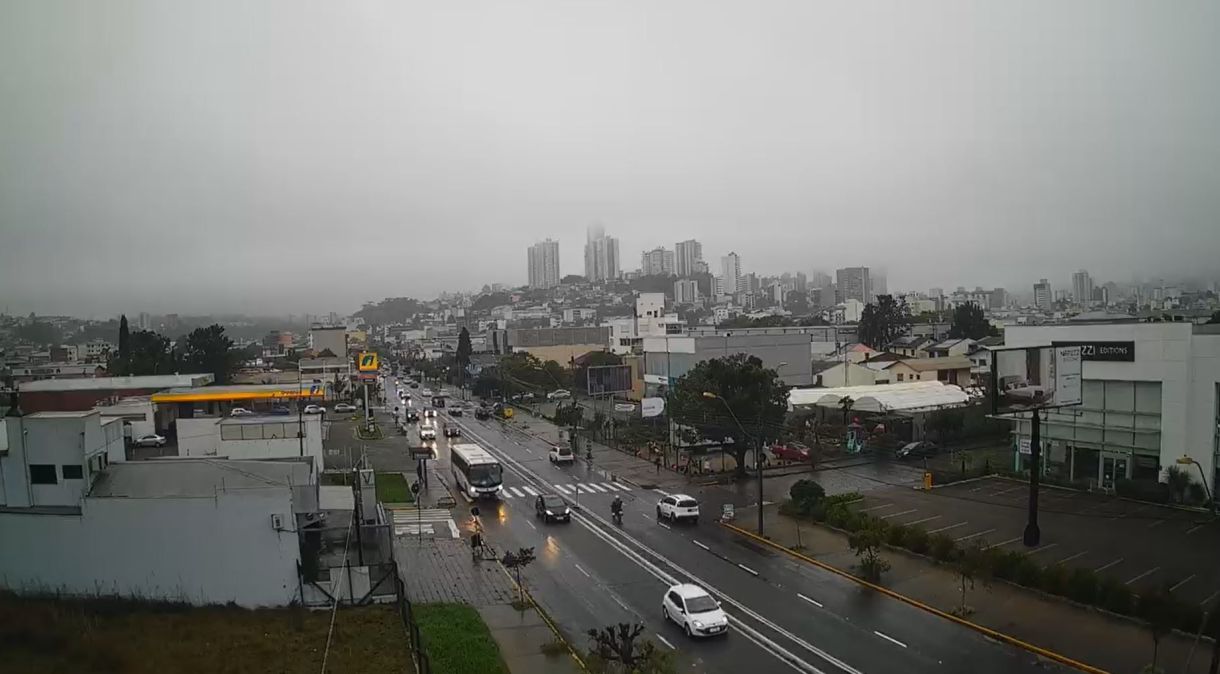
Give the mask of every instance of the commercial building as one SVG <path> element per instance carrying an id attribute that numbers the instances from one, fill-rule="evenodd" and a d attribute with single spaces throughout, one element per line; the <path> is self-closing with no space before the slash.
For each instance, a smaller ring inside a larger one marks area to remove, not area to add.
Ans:
<path id="1" fill-rule="evenodd" d="M 531 288 L 548 289 L 559 285 L 560 278 L 559 243 L 548 238 L 541 242 L 536 243 L 528 249 L 528 283 Z"/>
<path id="2" fill-rule="evenodd" d="M 850 267 L 836 270 L 836 287 L 838 291 L 838 302 L 842 303 L 848 300 L 853 299 L 863 304 L 867 304 L 873 301 L 873 292 L 868 267 Z"/>
<path id="3" fill-rule="evenodd" d="M 699 298 L 697 282 L 693 279 L 678 279 L 674 285 L 674 292 L 675 304 L 681 305 L 690 304 L 697 302 Z"/>
<path id="4" fill-rule="evenodd" d="M 675 249 L 675 273 L 681 277 L 688 277 L 706 270 L 699 267 L 703 261 L 701 243 L 692 239 L 676 243 Z"/>
<path id="5" fill-rule="evenodd" d="M 672 276 L 675 272 L 675 256 L 673 251 L 667 250 L 662 247 L 659 247 L 642 253 L 641 266 L 641 273 L 644 275 L 657 275 Z"/>
<path id="6" fill-rule="evenodd" d="M 1080 270 L 1072 274 L 1073 299 L 1077 304 L 1088 306 L 1093 300 L 1093 282 L 1088 272 L 1084 270 Z"/>
<path id="7" fill-rule="evenodd" d="M 721 287 L 721 291 L 725 294 L 734 294 L 743 290 L 743 280 L 741 257 L 733 251 L 721 258 L 721 273 L 720 277 Z"/>
<path id="8" fill-rule="evenodd" d="M 621 276 L 619 249 L 619 243 L 616 238 L 605 235 L 603 227 L 593 226 L 588 229 L 585 250 L 585 276 L 587 280 L 593 282 L 617 279 Z"/>
<path id="9" fill-rule="evenodd" d="M 1052 290 L 1048 280 L 1044 278 L 1033 286 L 1033 294 L 1034 306 L 1039 309 L 1045 311 L 1050 311 L 1052 307 Z"/>
<path id="10" fill-rule="evenodd" d="M 506 330 L 506 353 L 529 353 L 542 361 L 553 360 L 563 365 L 567 365 L 575 358 L 591 351 L 604 351 L 610 341 L 610 327 L 562 327 L 558 328 L 513 329 Z"/>
<path id="11" fill-rule="evenodd" d="M 50 411 L 88 411 L 99 404 L 118 400 L 122 398 L 144 396 L 175 387 L 198 389 L 210 384 L 214 378 L 212 374 L 163 375 L 40 380 L 18 384 L 20 406 L 27 413 Z"/>
<path id="12" fill-rule="evenodd" d="M 1007 327 L 1004 348 L 1060 344 L 1083 345 L 1082 405 L 1045 412 L 1041 435 L 1047 471 L 1068 480 L 1086 480 L 1093 486 L 1112 489 L 1118 480 L 1155 481 L 1165 479 L 1165 469 L 1177 465 L 1188 471 L 1197 482 L 1202 475 L 1214 494 L 1220 448 L 1220 326 L 1170 322 L 1162 323 L 1120 322 Z M 1029 420 L 1014 423 L 1017 466 L 1025 466 L 1029 434 Z"/>

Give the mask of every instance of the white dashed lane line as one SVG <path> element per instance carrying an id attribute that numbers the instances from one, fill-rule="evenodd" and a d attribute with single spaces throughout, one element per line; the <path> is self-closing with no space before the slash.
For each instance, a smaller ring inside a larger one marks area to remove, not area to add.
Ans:
<path id="1" fill-rule="evenodd" d="M 574 564 L 575 568 L 584 575 L 591 578 L 591 575 L 586 571 L 578 564 Z"/>
<path id="2" fill-rule="evenodd" d="M 759 576 L 758 572 L 740 563 L 738 563 L 735 565 L 754 576 Z"/>
<path id="3" fill-rule="evenodd" d="M 664 637 L 661 634 L 657 633 L 654 635 L 665 645 L 672 650 L 676 650 L 674 646 Z"/>
<path id="4" fill-rule="evenodd" d="M 797 593 L 798 598 L 799 598 L 820 608 L 824 607 L 822 604 L 800 593 Z"/>
<path id="5" fill-rule="evenodd" d="M 875 635 L 886 640 L 903 648 L 907 648 L 906 644 L 893 638 L 881 632 L 874 630 Z"/>

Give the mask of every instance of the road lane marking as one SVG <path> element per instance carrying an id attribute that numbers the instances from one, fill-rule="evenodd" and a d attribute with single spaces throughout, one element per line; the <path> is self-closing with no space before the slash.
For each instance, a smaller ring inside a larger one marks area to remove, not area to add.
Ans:
<path id="1" fill-rule="evenodd" d="M 907 648 L 907 645 L 904 643 L 879 631 L 874 630 L 874 634 L 878 636 L 903 648 Z"/>
<path id="2" fill-rule="evenodd" d="M 1196 574 L 1192 574 L 1170 587 L 1169 590 L 1171 592 L 1175 591 L 1196 577 Z"/>
<path id="3" fill-rule="evenodd" d="M 1017 486 L 995 492 L 991 493 L 990 496 L 998 496 L 1002 495 L 1025 488 L 1025 484 Z"/>
<path id="4" fill-rule="evenodd" d="M 604 487 L 599 484 L 591 483 L 587 486 L 589 486 L 601 493 L 605 493 L 609 491 Z"/>
<path id="5" fill-rule="evenodd" d="M 526 519 L 526 524 L 530 526 L 533 529 L 537 530 L 536 526 L 531 522 L 527 520 Z"/>
<path id="6" fill-rule="evenodd" d="M 576 569 L 587 577 L 591 578 L 591 575 L 586 571 L 578 564 L 574 564 L 574 565 Z"/>
<path id="7" fill-rule="evenodd" d="M 1158 571 L 1161 568 L 1158 566 L 1150 569 L 1132 578 L 1125 583 L 1126 585 L 1130 585 L 1135 582 L 1144 578 Z"/>
<path id="8" fill-rule="evenodd" d="M 1217 590 L 1204 599 L 1199 605 L 1204 606 L 1208 604 L 1220 594 L 1220 590 Z"/>
<path id="9" fill-rule="evenodd" d="M 1205 523 L 1201 523 L 1189 529 L 1184 534 L 1189 535 L 1198 530 L 1202 528 L 1207 525 Z"/>
<path id="10" fill-rule="evenodd" d="M 1105 564 L 1100 567 L 1094 568 L 1095 572 L 1101 572 L 1112 567 L 1117 565 L 1124 561 L 1125 558 L 1120 557 Z"/>
<path id="11" fill-rule="evenodd" d="M 1058 543 L 1050 543 L 1026 552 L 1027 556 L 1028 555 L 1036 554 L 1052 548 L 1057 547 Z"/>
<path id="12" fill-rule="evenodd" d="M 995 528 L 991 528 L 963 536 L 956 539 L 955 538 L 955 542 L 959 542 L 967 540 L 988 534 L 997 530 Z"/>
<path id="13" fill-rule="evenodd" d="M 710 551 L 710 548 L 699 540 L 693 540 L 694 544 L 700 547 L 706 551 Z"/>
<path id="14" fill-rule="evenodd" d="M 670 493 L 667 492 L 660 489 L 655 488 L 651 490 L 663 496 L 670 496 Z"/>
<path id="15" fill-rule="evenodd" d="M 676 650 L 676 648 L 666 639 L 662 635 L 658 633 L 654 633 L 657 638 L 668 647 L 672 650 Z"/>
<path id="16" fill-rule="evenodd" d="M 906 523 L 906 526 L 910 526 L 923 523 L 941 518 L 941 515 L 935 515 L 916 520 Z"/>
<path id="17" fill-rule="evenodd" d="M 625 491 L 629 491 L 631 490 L 616 482 L 611 482 L 609 483 L 605 483 L 607 487 L 613 490 Z"/>
<path id="18" fill-rule="evenodd" d="M 749 573 L 754 576 L 759 576 L 758 572 L 740 563 L 735 564 L 743 570 Z"/>
<path id="19" fill-rule="evenodd" d="M 670 530 L 671 528 L 670 526 L 662 522 L 658 521 L 657 524 L 665 529 Z"/>
<path id="20" fill-rule="evenodd" d="M 610 595 L 615 602 L 619 604 L 622 608 L 630 613 L 634 613 L 631 608 L 627 605 L 615 594 L 611 593 Z"/>
<path id="21" fill-rule="evenodd" d="M 1058 561 L 1059 564 L 1065 563 L 1086 555 L 1090 551 L 1086 550 L 1077 553 L 1065 558 Z"/>
<path id="22" fill-rule="evenodd" d="M 970 522 L 964 521 L 955 524 L 928 531 L 927 534 L 933 534 L 938 533 L 966 525 Z"/>
<path id="23" fill-rule="evenodd" d="M 521 487 L 532 496 L 536 496 L 540 495 L 538 491 L 528 486 Z"/>
<path id="24" fill-rule="evenodd" d="M 570 489 L 565 485 L 559 485 L 557 484 L 553 486 L 559 491 L 564 494 L 570 495 L 572 493 Z"/>
<path id="25" fill-rule="evenodd" d="M 881 516 L 880 519 L 886 519 L 900 516 L 908 514 L 916 511 L 916 509 L 910 509 L 894 513 L 892 513 Z"/>
<path id="26" fill-rule="evenodd" d="M 985 546 L 984 549 L 988 549 L 1005 546 L 1005 545 L 1022 540 L 1023 537 L 1015 537 L 1005 541 Z M 1032 551 L 1025 553 L 1030 555 Z"/>
<path id="27" fill-rule="evenodd" d="M 1157 519 L 1147 525 L 1146 527 L 1150 529 L 1165 523 L 1166 520 L 1162 519 Z"/>
<path id="28" fill-rule="evenodd" d="M 801 599 L 818 607 L 821 608 L 824 606 L 822 604 L 800 593 L 797 593 L 797 596 Z"/>
<path id="29" fill-rule="evenodd" d="M 874 510 L 882 509 L 892 507 L 896 504 L 893 503 L 889 503 L 860 509 L 860 512 L 868 512 Z"/>

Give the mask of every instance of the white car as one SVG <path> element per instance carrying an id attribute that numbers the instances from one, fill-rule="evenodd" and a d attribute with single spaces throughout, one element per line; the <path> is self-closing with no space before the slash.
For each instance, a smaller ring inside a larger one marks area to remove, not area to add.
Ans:
<path id="1" fill-rule="evenodd" d="M 572 395 L 570 391 L 562 389 L 557 389 L 559 390 L 552 391 L 547 394 L 547 400 L 556 400 L 571 399 Z"/>
<path id="2" fill-rule="evenodd" d="M 424 396 L 432 396 L 433 394 L 432 389 L 426 387 L 422 389 L 421 394 Z"/>
<path id="3" fill-rule="evenodd" d="M 575 455 L 570 446 L 566 444 L 553 445 L 549 452 L 548 457 L 551 463 L 573 463 L 575 460 Z"/>
<path id="4" fill-rule="evenodd" d="M 137 438 L 133 441 L 133 445 L 139 447 L 162 447 L 166 445 L 167 441 L 166 437 L 154 433 L 141 436 Z"/>
<path id="5" fill-rule="evenodd" d="M 419 427 L 418 433 L 421 440 L 436 440 L 437 435 L 435 426 L 428 424 L 421 424 Z"/>
<path id="6" fill-rule="evenodd" d="M 326 407 L 319 405 L 312 404 L 305 407 L 304 414 L 326 414 Z"/>
<path id="7" fill-rule="evenodd" d="M 334 411 L 337 413 L 351 413 L 357 411 L 357 407 L 354 405 L 346 403 L 340 403 L 334 406 Z"/>
<path id="8" fill-rule="evenodd" d="M 689 637 L 718 635 L 727 633 L 728 627 L 728 616 L 722 609 L 720 603 L 698 585 L 690 584 L 679 584 L 670 587 L 665 593 L 662 603 L 662 613 L 666 620 L 670 620 L 681 626 Z"/>
<path id="9" fill-rule="evenodd" d="M 631 403 L 616 403 L 614 406 L 614 411 L 622 413 L 629 413 L 635 411 L 635 405 Z"/>
<path id="10" fill-rule="evenodd" d="M 658 519 L 668 519 L 672 522 L 684 519 L 697 523 L 699 516 L 699 505 L 696 499 L 688 495 L 682 494 L 674 494 L 663 497 L 657 504 L 656 513 Z"/>
<path id="11" fill-rule="evenodd" d="M 437 411 L 434 409 L 427 409 L 424 413 L 424 417 L 429 419 L 437 417 Z"/>
<path id="12" fill-rule="evenodd" d="M 244 408 L 238 407 L 234 407 L 230 412 L 230 416 L 234 417 L 245 416 L 251 416 L 255 414 L 252 411 Z"/>

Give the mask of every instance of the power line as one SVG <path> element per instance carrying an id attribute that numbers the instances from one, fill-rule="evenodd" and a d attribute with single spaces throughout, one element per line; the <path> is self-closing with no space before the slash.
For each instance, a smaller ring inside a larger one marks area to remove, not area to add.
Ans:
<path id="1" fill-rule="evenodd" d="M 339 600 L 339 594 L 337 590 L 339 584 L 342 580 L 341 574 L 332 588 L 333 597 L 332 614 L 330 620 L 322 664 L 321 669 L 322 674 L 325 674 L 329 651 L 331 644 Z M 355 511 L 353 515 L 347 531 L 345 535 L 345 542 L 341 567 L 347 567 L 347 556 L 352 530 L 356 525 Z M 349 587 L 349 593 L 353 589 Z"/>

